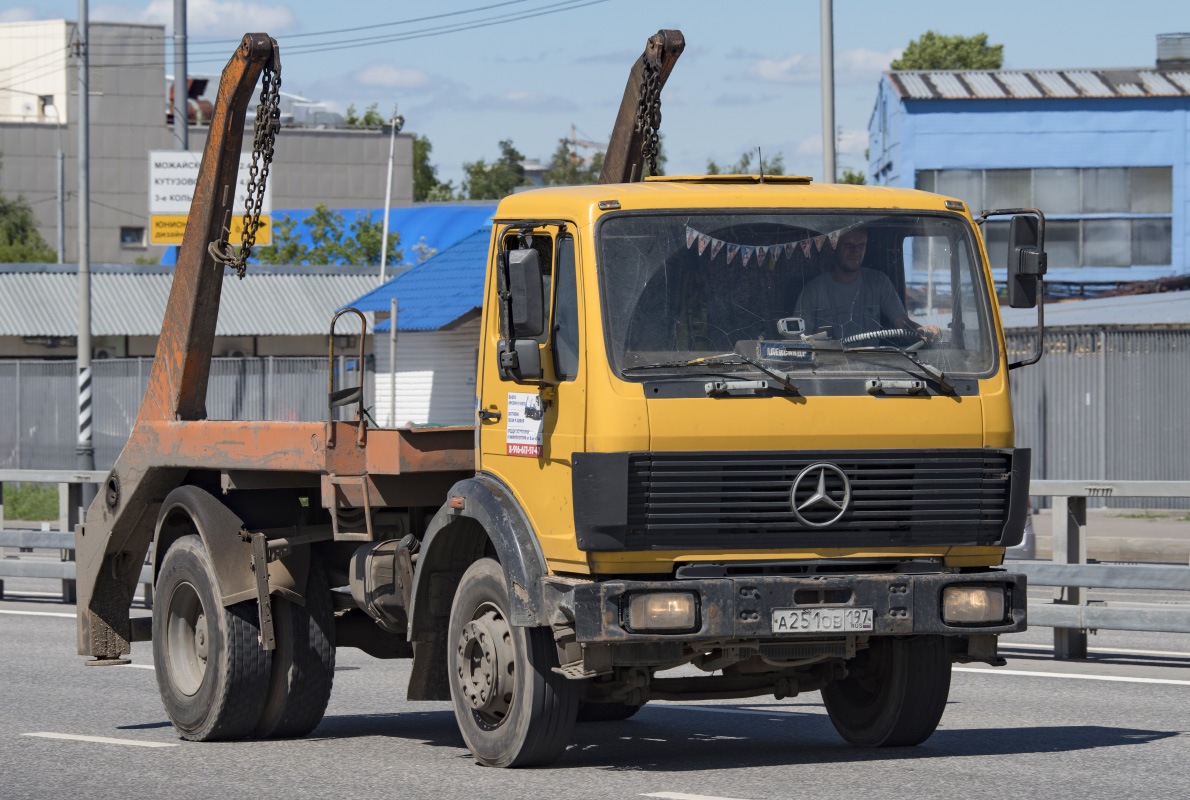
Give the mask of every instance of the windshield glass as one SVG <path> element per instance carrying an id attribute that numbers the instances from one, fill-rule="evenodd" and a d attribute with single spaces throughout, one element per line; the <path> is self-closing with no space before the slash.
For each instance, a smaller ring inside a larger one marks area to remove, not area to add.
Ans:
<path id="1" fill-rule="evenodd" d="M 604 219 L 599 228 L 599 271 L 611 364 L 619 374 L 630 379 L 708 371 L 757 371 L 746 363 L 724 364 L 733 352 L 794 373 L 825 377 L 913 371 L 914 365 L 894 352 L 900 348 L 948 374 L 976 375 L 990 372 L 995 362 L 990 312 L 969 224 L 958 217 L 922 214 L 685 213 L 681 214 L 629 214 Z M 906 284 L 906 272 L 927 276 L 927 285 Z"/>

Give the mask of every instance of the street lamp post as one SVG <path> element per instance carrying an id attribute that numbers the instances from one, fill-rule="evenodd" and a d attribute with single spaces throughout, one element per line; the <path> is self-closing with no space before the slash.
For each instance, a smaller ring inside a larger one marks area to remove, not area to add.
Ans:
<path id="1" fill-rule="evenodd" d="M 91 294 L 89 260 L 89 78 L 89 35 L 88 0 L 79 0 L 78 40 L 77 47 L 78 60 L 77 69 L 79 105 L 78 115 L 79 144 L 78 155 L 79 172 L 78 269 L 77 401 L 77 427 L 76 466 L 81 470 L 90 471 L 95 469 L 92 433 L 91 344 Z M 86 483 L 83 490 L 83 507 L 88 507 L 95 494 L 94 484 Z"/>

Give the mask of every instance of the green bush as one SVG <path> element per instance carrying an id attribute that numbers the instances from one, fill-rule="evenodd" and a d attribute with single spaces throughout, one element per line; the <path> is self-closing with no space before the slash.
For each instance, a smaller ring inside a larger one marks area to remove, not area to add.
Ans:
<path id="1" fill-rule="evenodd" d="M 5 483 L 3 501 L 5 519 L 13 520 L 34 521 L 56 520 L 59 516 L 59 501 L 57 485 L 32 483 Z"/>

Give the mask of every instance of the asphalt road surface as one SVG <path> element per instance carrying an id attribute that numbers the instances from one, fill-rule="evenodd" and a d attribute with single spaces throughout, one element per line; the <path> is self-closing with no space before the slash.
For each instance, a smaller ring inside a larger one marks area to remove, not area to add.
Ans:
<path id="1" fill-rule="evenodd" d="M 1190 798 L 1190 636 L 1107 632 L 1091 637 L 1091 659 L 1058 663 L 1050 657 L 1051 630 L 1039 628 L 1001 643 L 1010 665 L 996 670 L 979 664 L 955 669 L 948 709 L 935 736 L 917 748 L 866 750 L 848 746 L 834 733 L 816 692 L 792 699 L 650 704 L 630 721 L 580 725 L 566 755 L 552 768 L 513 771 L 482 768 L 469 758 L 447 703 L 407 703 L 403 697 L 409 662 L 375 660 L 354 649 L 340 649 L 334 690 L 326 716 L 314 734 L 303 740 L 201 744 L 182 741 L 169 724 L 158 699 L 149 644 L 134 644 L 133 667 L 86 668 L 75 653 L 74 608 L 30 592 L 54 588 L 52 583 L 8 581 L 8 599 L 0 602 L 0 798 L 106 798 L 357 797 L 412 798 L 690 798 L 764 800 L 771 798 L 1147 798 Z"/>

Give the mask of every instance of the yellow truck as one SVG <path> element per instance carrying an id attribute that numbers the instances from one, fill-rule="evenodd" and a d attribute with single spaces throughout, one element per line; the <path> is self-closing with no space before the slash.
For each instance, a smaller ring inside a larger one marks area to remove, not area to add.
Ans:
<path id="1" fill-rule="evenodd" d="M 997 636 L 1025 629 L 1026 579 L 1001 568 L 1005 547 L 1019 543 L 1026 518 L 1030 452 L 1014 447 L 1009 370 L 996 290 L 976 221 L 960 201 L 911 190 L 814 184 L 809 178 L 743 175 L 638 178 L 659 113 L 649 99 L 681 50 L 680 33 L 660 32 L 634 68 L 620 117 L 643 124 L 617 125 L 603 184 L 524 191 L 501 201 L 493 223 L 479 345 L 475 427 L 385 430 L 357 420 L 299 423 L 206 421 L 203 400 L 224 261 L 235 261 L 223 237 L 246 96 L 262 70 L 280 70 L 274 42 L 248 35 L 225 74 L 149 389 L 130 441 L 79 530 L 79 651 L 99 664 L 121 663 L 131 642 L 151 639 L 159 687 L 170 718 L 185 737 L 197 740 L 305 735 L 318 724 L 330 695 L 336 647 L 356 647 L 381 658 L 413 658 L 408 698 L 452 701 L 462 737 L 478 762 L 498 766 L 547 765 L 562 755 L 576 721 L 626 719 L 648 703 L 818 692 L 843 738 L 860 746 L 914 745 L 932 735 L 946 706 L 952 662 L 999 663 Z M 1032 209 L 1013 209 L 1010 230 L 1009 300 L 1028 307 L 1042 294 L 1044 218 Z M 925 317 L 905 305 L 908 266 L 931 269 L 942 288 Z M 128 605 L 151 544 L 156 586 L 152 623 L 128 619 Z M 363 407 L 359 389 L 340 386 L 327 404 Z"/>

